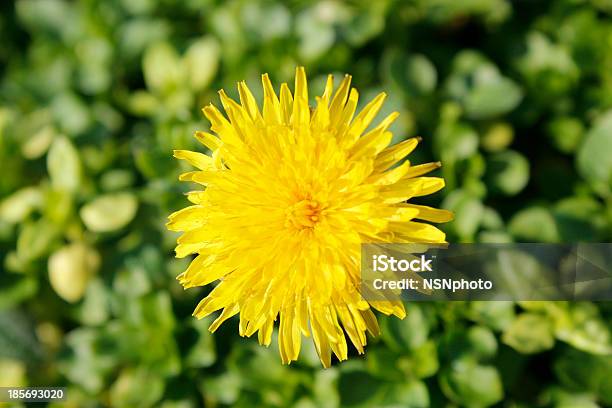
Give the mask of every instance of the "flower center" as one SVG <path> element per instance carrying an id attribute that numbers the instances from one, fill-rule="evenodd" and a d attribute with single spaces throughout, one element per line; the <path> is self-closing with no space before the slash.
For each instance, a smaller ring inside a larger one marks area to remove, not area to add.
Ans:
<path id="1" fill-rule="evenodd" d="M 287 208 L 285 226 L 289 227 L 290 226 L 300 230 L 308 228 L 313 228 L 320 219 L 321 208 L 321 204 L 315 200 L 305 199 Z"/>

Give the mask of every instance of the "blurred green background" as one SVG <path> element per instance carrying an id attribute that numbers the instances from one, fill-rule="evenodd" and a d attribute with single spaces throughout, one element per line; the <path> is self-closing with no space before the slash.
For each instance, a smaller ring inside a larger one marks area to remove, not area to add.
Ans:
<path id="1" fill-rule="evenodd" d="M 234 319 L 212 336 L 207 331 L 208 321 L 197 321 L 189 316 L 206 289 L 183 290 L 174 278 L 189 262 L 172 258 L 176 235 L 164 229 L 166 215 L 188 204 L 182 193 L 190 188 L 176 179 L 184 167 L 172 157 L 172 149 L 199 149 L 192 131 L 209 127 L 198 108 L 212 101 L 218 104 L 217 90 L 223 87 L 235 96 L 235 81 L 246 79 L 255 93 L 261 94 L 259 74 L 269 72 L 277 88 L 281 81 L 292 81 L 295 65 L 305 64 L 313 93 L 321 91 L 326 73 L 351 73 L 364 101 L 383 89 L 390 95 L 383 113 L 398 109 L 402 114 L 393 129 L 396 141 L 418 134 L 425 139 L 411 161 L 443 160 L 447 188 L 425 202 L 454 210 L 457 219 L 444 227 L 451 242 L 563 242 L 612 241 L 612 0 L 507 1 L 503 0 L 322 1 L 170 0 L 4 0 L 0 10 L 0 385 L 67 386 L 70 406 L 161 407 L 221 406 L 326 407 L 344 406 L 445 407 L 581 407 L 612 406 L 611 303 L 557 302 L 466 302 L 409 304 L 405 321 L 381 318 L 383 336 L 372 340 L 365 354 L 323 371 L 309 339 L 298 363 L 282 367 L 274 342 L 268 350 L 238 336 Z"/>

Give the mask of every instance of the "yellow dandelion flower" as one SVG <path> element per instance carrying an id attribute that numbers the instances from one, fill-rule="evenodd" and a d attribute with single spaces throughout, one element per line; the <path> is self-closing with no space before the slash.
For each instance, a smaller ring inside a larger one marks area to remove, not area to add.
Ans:
<path id="1" fill-rule="evenodd" d="M 312 337 L 323 366 L 330 367 L 332 351 L 340 361 L 347 359 L 346 333 L 359 354 L 364 352 L 366 334 L 379 335 L 379 327 L 372 309 L 401 318 L 406 314 L 400 301 L 368 302 L 360 295 L 360 244 L 368 242 L 444 243 L 445 234 L 431 225 L 415 220 L 446 222 L 453 217 L 448 211 L 407 203 L 408 199 L 433 193 L 444 187 L 443 178 L 422 176 L 439 167 L 439 162 L 413 166 L 408 160 L 396 166 L 417 146 L 418 138 L 409 139 L 389 147 L 392 137 L 388 129 L 399 113 L 392 113 L 370 130 L 366 130 L 383 104 L 385 93 L 378 95 L 355 116 L 359 92 L 350 87 L 351 77 L 347 75 L 334 94 L 332 75 L 328 77 L 323 95 L 316 98 L 316 107 L 310 109 L 305 70 L 299 66 L 296 71 L 294 95 L 285 83 L 277 96 L 267 74 L 262 76 L 264 96 L 262 111 L 244 82 L 238 84 L 240 104 L 219 91 L 227 118 L 211 104 L 203 109 L 214 133 L 196 132 L 195 137 L 211 151 L 211 155 L 183 150 L 174 151 L 174 156 L 185 160 L 198 169 L 181 175 L 179 179 L 202 184 L 204 190 L 191 192 L 186 196 L 193 205 L 172 214 L 167 225 L 171 231 L 184 231 L 176 247 L 176 257 L 198 254 L 178 279 L 185 288 L 206 285 L 220 281 L 207 297 L 198 304 L 193 316 L 201 318 L 221 309 L 220 314 L 210 327 L 213 332 L 227 319 L 239 313 L 239 335 L 248 337 L 257 332 L 260 345 L 270 345 L 275 320 L 279 320 L 278 341 L 282 362 L 289 363 L 299 357 L 302 336 Z"/>

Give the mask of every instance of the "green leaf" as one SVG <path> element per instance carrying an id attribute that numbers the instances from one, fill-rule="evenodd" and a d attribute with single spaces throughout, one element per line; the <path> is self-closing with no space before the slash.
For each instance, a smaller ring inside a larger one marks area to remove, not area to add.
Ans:
<path id="1" fill-rule="evenodd" d="M 338 391 L 338 385 L 339 371 L 333 368 L 325 370 L 318 370 L 315 372 L 313 386 L 313 391 L 317 407 L 330 408 L 339 406 L 340 398 Z"/>
<path id="2" fill-rule="evenodd" d="M 137 147 L 134 151 L 135 166 L 144 176 L 150 179 L 161 178 L 169 175 L 173 175 L 173 179 L 176 179 L 176 161 L 172 160 L 171 153 L 152 146 L 144 146 L 142 147 Z"/>
<path id="3" fill-rule="evenodd" d="M 492 405 L 502 400 L 504 394 L 501 379 L 496 367 L 477 364 L 472 358 L 463 358 L 453 362 L 451 365 L 442 372 L 439 378 L 440 386 L 444 394 L 455 403 L 467 406 L 478 407 L 483 407 Z"/>
<path id="4" fill-rule="evenodd" d="M 51 249 L 58 235 L 57 229 L 43 218 L 35 222 L 29 222 L 23 225 L 21 230 L 17 239 L 17 254 L 20 260 L 29 261 L 37 259 L 48 253 Z"/>
<path id="5" fill-rule="evenodd" d="M 437 0 L 433 2 L 426 0 L 418 0 L 414 2 L 418 7 L 418 12 L 419 20 L 425 17 L 430 24 L 445 26 L 452 24 L 453 21 L 457 21 L 462 18 L 474 19 L 480 21 L 488 26 L 499 24 L 507 19 L 512 13 L 512 6 L 503 0 L 495 0 L 479 1 L 457 2 L 453 0 Z"/>
<path id="6" fill-rule="evenodd" d="M 82 243 L 75 243 L 63 247 L 51 255 L 48 262 L 49 280 L 53 289 L 60 297 L 68 302 L 74 303 L 81 299 L 92 276 L 97 272 L 100 262 L 100 257 L 97 251 Z"/>
<path id="7" fill-rule="evenodd" d="M 484 243 L 509 243 L 513 242 L 512 237 L 504 231 L 485 231 L 487 230 L 479 232 L 477 239 L 477 242 Z"/>
<path id="8" fill-rule="evenodd" d="M 110 296 L 106 287 L 101 279 L 97 278 L 88 283 L 83 303 L 79 311 L 80 313 L 80 320 L 86 325 L 99 325 L 107 321 L 110 315 L 110 303 L 109 305 Z"/>
<path id="9" fill-rule="evenodd" d="M 126 19 L 119 29 L 119 40 L 117 45 L 121 51 L 130 57 L 138 56 L 146 49 L 148 45 L 156 43 L 168 37 L 170 26 L 168 20 L 148 18 Z M 130 1 L 129 4 L 135 3 Z"/>
<path id="10" fill-rule="evenodd" d="M 56 134 L 54 127 L 50 125 L 47 125 L 37 131 L 22 144 L 22 152 L 24 156 L 29 159 L 36 159 L 44 155 L 48 150 L 51 145 Z"/>
<path id="11" fill-rule="evenodd" d="M 488 328 L 484 326 L 473 326 L 466 330 L 461 328 L 446 330 L 443 337 L 440 340 L 438 346 L 441 356 L 441 360 L 446 361 L 453 361 L 459 358 L 468 357 L 480 362 L 484 362 L 493 358 L 497 352 L 497 341 L 492 331 Z"/>
<path id="12" fill-rule="evenodd" d="M 604 195 L 609 195 L 612 190 L 612 111 L 608 111 L 597 120 L 587 134 L 584 142 L 578 152 L 577 160 L 578 168 L 583 177 L 592 184 L 598 193 Z"/>
<path id="13" fill-rule="evenodd" d="M 151 91 L 163 94 L 167 94 L 173 91 L 180 86 L 186 77 L 186 73 L 179 56 L 174 48 L 166 42 L 159 42 L 148 47 L 142 61 L 144 78 L 147 86 Z"/>
<path id="14" fill-rule="evenodd" d="M 139 267 L 137 268 L 126 268 L 119 271 L 116 274 L 113 281 L 113 289 L 127 298 L 136 297 L 141 296 L 150 292 L 152 288 L 152 283 L 150 278 L 147 274 L 147 269 Z"/>
<path id="15" fill-rule="evenodd" d="M 563 116 L 554 119 L 548 123 L 547 129 L 547 133 L 553 144 L 559 151 L 569 154 L 575 152 L 575 151 L 583 140 L 585 131 L 582 123 L 579 119 L 574 117 Z"/>
<path id="16" fill-rule="evenodd" d="M 604 215 L 603 206 L 596 200 L 590 197 L 569 197 L 556 203 L 553 209 L 553 214 L 555 218 L 561 238 L 564 242 L 595 241 L 601 240 L 603 231 L 605 230 L 607 224 Z"/>
<path id="17" fill-rule="evenodd" d="M 524 78 L 524 82 L 534 90 L 533 95 L 534 99 L 546 102 L 554 102 L 554 98 L 565 96 L 578 80 L 580 72 L 574 61 L 570 52 L 563 44 L 555 44 L 543 33 L 536 31 L 531 31 L 526 38 L 526 52 L 517 62 L 517 66 Z"/>
<path id="18" fill-rule="evenodd" d="M 560 387 L 550 387 L 539 400 L 544 402 L 547 406 L 553 402 L 555 408 L 573 408 L 577 407 L 584 408 L 598 408 L 601 406 L 596 403 L 596 396 L 589 393 L 578 393 L 565 390 Z"/>
<path id="19" fill-rule="evenodd" d="M 59 129 L 72 137 L 77 137 L 84 133 L 92 123 L 92 116 L 87 106 L 79 97 L 72 93 L 64 93 L 54 97 L 51 108 L 54 116 L 59 125 Z"/>
<path id="20" fill-rule="evenodd" d="M 551 321 L 545 316 L 533 313 L 522 313 L 516 318 L 509 327 L 506 328 L 502 336 L 502 341 L 516 350 L 525 354 L 530 354 L 537 353 L 552 348 L 554 344 L 553 326 Z"/>
<path id="21" fill-rule="evenodd" d="M 406 83 L 408 92 L 414 95 L 427 94 L 432 92 L 435 90 L 437 82 L 437 72 L 435 67 L 426 56 L 419 54 L 408 56 L 406 68 Z"/>
<path id="22" fill-rule="evenodd" d="M 134 182 L 134 175 L 131 171 L 127 170 L 119 169 L 113 169 L 106 172 L 101 176 L 100 180 L 100 184 L 102 188 L 106 191 L 115 191 L 125 189 L 131 187 Z"/>
<path id="23" fill-rule="evenodd" d="M 510 124 L 503 122 L 498 122 L 488 127 L 482 138 L 481 144 L 485 150 L 492 152 L 497 152 L 505 150 L 510 145 L 514 139 L 514 130 Z"/>
<path id="24" fill-rule="evenodd" d="M 394 85 L 411 96 L 418 96 L 428 94 L 434 91 L 437 83 L 437 72 L 435 67 L 427 57 L 421 54 L 407 55 L 401 50 L 397 49 L 392 49 L 387 51 L 383 57 L 382 63 L 386 78 Z"/>
<path id="25" fill-rule="evenodd" d="M 111 405 L 123 407 L 136 406 L 153 406 L 156 402 L 160 400 L 164 392 L 165 386 L 164 379 L 159 377 L 158 375 L 143 367 L 136 368 L 127 368 L 122 371 L 117 379 L 110 388 L 110 399 Z"/>
<path id="26" fill-rule="evenodd" d="M 482 224 L 483 227 L 489 229 L 500 229 L 500 230 L 504 228 L 504 222 L 502 218 L 498 212 L 494 208 L 490 207 L 486 207 L 483 209 Z"/>
<path id="27" fill-rule="evenodd" d="M 385 20 L 383 15 L 377 10 L 370 10 L 366 9 L 357 14 L 342 27 L 342 32 L 349 42 L 354 46 L 360 46 L 383 30 L 385 25 Z"/>
<path id="28" fill-rule="evenodd" d="M 296 31 L 299 39 L 298 46 L 298 55 L 306 61 L 311 61 L 320 57 L 332 47 L 336 36 L 333 28 L 328 21 L 321 17 L 316 10 L 316 6 L 303 11 L 297 16 L 296 23 Z"/>
<path id="29" fill-rule="evenodd" d="M 467 339 L 474 354 L 481 359 L 489 359 L 495 356 L 497 352 L 497 341 L 492 331 L 488 328 L 484 326 L 472 326 L 467 332 Z"/>
<path id="30" fill-rule="evenodd" d="M 605 356 L 595 355 L 573 349 L 566 349 L 555 362 L 554 366 L 554 370 L 561 383 L 570 389 L 574 390 L 592 392 L 596 394 L 604 405 L 612 404 L 612 359 L 609 355 Z"/>
<path id="31" fill-rule="evenodd" d="M 561 315 L 556 315 L 555 335 L 559 339 L 571 345 L 577 349 L 593 354 L 612 355 L 612 338 L 609 325 L 600 315 L 596 306 L 589 303 L 571 303 L 566 313 Z"/>
<path id="32" fill-rule="evenodd" d="M 544 207 L 537 207 L 533 206 L 522 210 L 515 214 L 510 220 L 508 228 L 510 233 L 519 240 L 525 242 L 559 242 L 559 233 L 557 225 L 553 216 L 550 210 Z"/>
<path id="33" fill-rule="evenodd" d="M 114 193 L 100 196 L 83 206 L 80 211 L 80 215 L 86 227 L 93 232 L 108 232 L 118 230 L 125 226 L 134 218 L 138 206 L 138 202 L 134 194 L 130 193 Z"/>
<path id="34" fill-rule="evenodd" d="M 241 17 L 243 26 L 242 28 L 251 41 L 259 43 L 268 43 L 274 40 L 281 40 L 290 35 L 292 28 L 292 14 L 286 5 L 280 2 L 262 2 L 264 3 L 251 2 L 243 8 Z M 274 21 L 274 24 L 269 24 L 270 21 Z"/>
<path id="35" fill-rule="evenodd" d="M 218 68 L 220 56 L 220 47 L 217 41 L 212 37 L 204 37 L 196 41 L 188 48 L 184 58 L 184 62 L 188 75 L 192 91 L 199 91 L 206 88 L 210 83 L 214 77 Z"/>
<path id="36" fill-rule="evenodd" d="M 42 350 L 35 335 L 34 329 L 29 317 L 23 313 L 15 310 L 7 310 L 5 311 L 0 311 L 0 362 L 2 357 L 19 360 L 28 363 L 37 363 L 42 356 Z"/>
<path id="37" fill-rule="evenodd" d="M 0 202 L 0 219 L 9 223 L 14 224 L 22 221 L 27 217 L 36 209 L 40 208 L 43 197 L 43 195 L 38 187 L 25 187 L 15 192 Z"/>
<path id="38" fill-rule="evenodd" d="M 147 116 L 155 114 L 160 107 L 160 100 L 157 96 L 152 93 L 142 90 L 131 93 L 127 102 L 129 112 L 135 115 L 142 116 Z"/>
<path id="39" fill-rule="evenodd" d="M 451 123 L 444 123 L 436 130 L 434 144 L 436 150 L 445 163 L 449 161 L 453 161 L 466 159 L 472 156 L 476 153 L 478 146 L 478 136 L 472 127 L 465 123 L 449 122 Z"/>
<path id="40" fill-rule="evenodd" d="M 197 335 L 197 339 L 187 355 L 186 364 L 191 367 L 210 367 L 216 360 L 216 354 L 214 338 L 212 333 L 208 330 L 208 326 L 213 322 L 209 319 L 201 320 L 192 320 L 192 325 Z"/>
<path id="41" fill-rule="evenodd" d="M 278 339 L 277 333 L 275 331 L 269 348 L 260 347 L 254 342 L 239 341 L 236 347 L 232 348 L 231 355 L 226 359 L 228 370 L 239 373 L 243 389 L 258 393 L 264 401 L 269 401 L 265 405 L 269 405 L 276 401 L 281 405 L 286 405 L 295 397 L 297 389 L 301 381 L 300 372 L 282 365 L 279 358 Z"/>
<path id="42" fill-rule="evenodd" d="M 45 205 L 43 213 L 45 218 L 57 225 L 61 227 L 65 225 L 65 224 L 74 213 L 74 199 L 73 194 L 65 190 L 47 190 L 45 198 Z"/>
<path id="43" fill-rule="evenodd" d="M 375 377 L 389 381 L 397 381 L 405 377 L 406 373 L 414 370 L 412 361 L 406 357 L 398 357 L 397 352 L 389 347 L 372 347 L 367 350 L 367 354 L 365 356 L 365 362 L 369 373 Z"/>
<path id="44" fill-rule="evenodd" d="M 480 225 L 483 212 L 483 205 L 481 201 L 466 191 L 460 190 L 455 190 L 447 196 L 442 205 L 442 207 L 454 212 L 455 216 L 454 220 L 449 223 L 447 227 L 457 234 L 462 240 L 471 240 L 478 229 Z"/>
<path id="45" fill-rule="evenodd" d="M 475 301 L 469 303 L 469 307 L 467 313 L 468 317 L 472 320 L 480 323 L 494 330 L 502 330 L 508 326 L 515 319 L 514 303 L 510 301 L 496 301 L 492 302 L 484 301 Z"/>
<path id="46" fill-rule="evenodd" d="M 511 249 L 501 249 L 497 252 L 495 257 L 489 261 L 485 267 L 486 273 L 490 276 L 496 276 L 496 285 L 501 292 L 510 294 L 515 298 L 527 298 L 534 296 L 539 299 L 558 299 L 562 294 L 555 284 L 559 272 L 554 268 L 550 268 L 545 262 L 541 262 L 537 256 L 528 252 L 513 248 Z"/>
<path id="47" fill-rule="evenodd" d="M 0 387 L 23 387 L 27 386 L 27 372 L 26 365 L 20 361 L 12 359 L 0 359 Z"/>
<path id="48" fill-rule="evenodd" d="M 523 96 L 522 92 L 516 83 L 509 79 L 501 77 L 497 78 L 488 78 L 477 81 L 477 85 L 466 97 L 464 103 L 466 113 L 472 118 L 477 119 L 491 117 L 503 114 L 513 110 L 520 102 Z"/>
<path id="49" fill-rule="evenodd" d="M 79 188 L 81 181 L 81 162 L 77 151 L 67 138 L 60 137 L 55 139 L 48 153 L 47 160 L 47 167 L 52 185 L 59 190 L 64 190 L 74 192 Z"/>
<path id="50" fill-rule="evenodd" d="M 237 400 L 239 396 L 241 388 L 241 376 L 237 373 L 233 371 L 225 371 L 218 375 L 214 376 L 204 376 L 201 385 L 201 389 L 207 400 L 218 403 L 230 405 L 234 404 Z"/>
<path id="51" fill-rule="evenodd" d="M 38 281 L 36 278 L 28 276 L 27 277 L 21 276 L 5 276 L 3 279 L 0 274 L 0 311 L 11 308 L 24 301 L 33 297 L 38 290 Z"/>
<path id="52" fill-rule="evenodd" d="M 416 380 L 412 380 L 406 383 L 401 383 L 389 384 L 386 388 L 385 393 L 385 397 L 377 407 L 394 408 L 427 408 L 431 406 L 430 403 L 429 392 L 426 384 L 421 381 Z"/>
<path id="53" fill-rule="evenodd" d="M 466 50 L 459 53 L 453 61 L 453 71 L 446 84 L 446 89 L 451 96 L 462 104 L 468 117 L 475 119 L 483 119 L 493 117 L 507 113 L 516 108 L 523 98 L 523 93 L 521 89 L 514 81 L 501 75 L 498 68 L 477 52 Z"/>
<path id="54" fill-rule="evenodd" d="M 413 351 L 411 355 L 412 359 L 412 367 L 414 375 L 418 378 L 427 378 L 433 375 L 438 371 L 439 365 L 436 342 L 429 340 Z"/>
<path id="55" fill-rule="evenodd" d="M 426 342 L 429 330 L 428 323 L 420 307 L 415 305 L 408 310 L 406 318 L 402 320 L 394 318 L 390 318 L 384 319 L 381 323 L 383 326 L 382 331 L 385 342 L 393 349 L 399 351 L 405 351 L 417 348 Z"/>
<path id="56" fill-rule="evenodd" d="M 497 191 L 510 196 L 515 195 L 525 188 L 529 180 L 529 162 L 523 155 L 515 151 L 508 150 L 489 156 L 487 164 L 487 177 L 486 175 L 487 184 L 491 186 L 493 191 Z"/>
<path id="57" fill-rule="evenodd" d="M 342 368 L 338 383 L 338 387 L 340 395 L 341 406 L 376 406 L 382 398 L 384 394 L 384 382 L 372 376 L 368 372 L 345 365 Z"/>
<path id="58" fill-rule="evenodd" d="M 67 28 L 65 22 L 75 17 L 71 5 L 59 0 L 48 0 L 42 3 L 32 0 L 21 0 L 16 3 L 17 17 L 31 29 L 36 31 L 41 30 L 55 31 L 59 33 Z"/>
<path id="59" fill-rule="evenodd" d="M 135 327 L 139 327 L 148 326 L 156 332 L 160 332 L 171 333 L 176 324 L 176 319 L 173 311 L 171 299 L 168 293 L 164 291 L 157 292 L 148 294 L 139 298 L 130 300 L 129 305 L 126 311 L 125 321 L 130 323 Z"/>

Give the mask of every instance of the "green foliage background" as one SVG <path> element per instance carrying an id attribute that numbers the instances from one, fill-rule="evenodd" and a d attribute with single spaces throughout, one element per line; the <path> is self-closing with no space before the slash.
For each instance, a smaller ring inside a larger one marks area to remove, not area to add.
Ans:
<path id="1" fill-rule="evenodd" d="M 208 126 L 198 108 L 218 100 L 215 91 L 223 87 L 235 95 L 235 82 L 245 79 L 259 93 L 259 74 L 269 72 L 276 85 L 292 79 L 296 64 L 306 65 L 312 90 L 321 91 L 325 73 L 351 73 L 364 101 L 382 89 L 390 93 L 385 111 L 399 110 L 402 115 L 394 127 L 396 141 L 419 134 L 425 139 L 411 161 L 441 160 L 448 187 L 428 202 L 456 211 L 456 221 L 445 226 L 450 242 L 551 242 L 610 241 L 612 237 L 612 4 L 610 0 L 507 1 L 503 0 L 322 1 L 170 0 L 22 0 L 0 2 L 0 385 L 68 386 L 69 406 L 282 406 L 317 407 L 352 406 L 591 407 L 612 405 L 612 365 L 610 332 L 612 309 L 609 303 L 523 302 L 411 303 L 405 321 L 381 318 L 383 336 L 370 342 L 365 357 L 354 355 L 348 361 L 323 371 L 309 340 L 298 363 L 282 367 L 275 344 L 268 350 L 238 336 L 234 320 L 213 336 L 206 331 L 208 321 L 196 321 L 189 315 L 205 290 L 183 290 L 174 278 L 188 263 L 171 256 L 176 235 L 164 230 L 165 216 L 187 204 L 176 176 L 185 168 L 170 156 L 173 148 L 200 149 L 191 134 Z"/>

